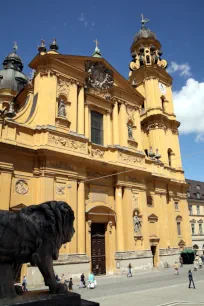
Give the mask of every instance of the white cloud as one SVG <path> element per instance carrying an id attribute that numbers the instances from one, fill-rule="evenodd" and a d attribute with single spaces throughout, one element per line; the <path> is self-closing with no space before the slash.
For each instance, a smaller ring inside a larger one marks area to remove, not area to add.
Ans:
<path id="1" fill-rule="evenodd" d="M 196 142 L 204 141 L 204 82 L 199 82 L 193 78 L 189 78 L 186 82 L 185 86 L 184 86 L 178 91 L 173 92 L 174 102 L 175 113 L 178 119 L 181 123 L 179 130 L 181 134 L 196 133 Z"/>
<path id="2" fill-rule="evenodd" d="M 175 73 L 176 72 L 182 77 L 190 77 L 192 75 L 191 72 L 191 68 L 188 63 L 180 64 L 180 65 L 175 62 L 172 61 L 169 66 L 167 70 L 167 72 L 171 74 L 171 73 Z"/>
<path id="3" fill-rule="evenodd" d="M 78 21 L 83 23 L 85 28 L 87 27 L 88 23 L 87 19 L 85 17 L 83 11 L 78 19 Z"/>
<path id="4" fill-rule="evenodd" d="M 197 135 L 196 138 L 196 142 L 204 142 L 204 133 L 201 133 Z"/>
<path id="5" fill-rule="evenodd" d="M 84 13 L 81 13 L 80 17 L 77 19 L 81 22 L 84 22 L 85 20 Z"/>

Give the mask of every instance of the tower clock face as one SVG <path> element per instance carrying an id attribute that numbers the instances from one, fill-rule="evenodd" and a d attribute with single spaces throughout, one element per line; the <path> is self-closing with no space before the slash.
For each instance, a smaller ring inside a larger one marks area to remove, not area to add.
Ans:
<path id="1" fill-rule="evenodd" d="M 159 82 L 159 88 L 162 94 L 165 94 L 166 92 L 166 87 L 163 83 Z"/>

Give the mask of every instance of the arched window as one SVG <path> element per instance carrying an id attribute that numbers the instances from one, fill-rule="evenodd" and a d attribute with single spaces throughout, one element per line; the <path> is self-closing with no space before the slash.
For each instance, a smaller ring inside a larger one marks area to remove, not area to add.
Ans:
<path id="1" fill-rule="evenodd" d="M 167 154 L 168 152 L 168 163 L 171 168 L 172 166 L 172 152 L 173 154 L 172 149 L 168 149 Z"/>
<path id="2" fill-rule="evenodd" d="M 150 64 L 150 56 L 148 55 L 147 54 L 146 59 L 147 64 Z"/>

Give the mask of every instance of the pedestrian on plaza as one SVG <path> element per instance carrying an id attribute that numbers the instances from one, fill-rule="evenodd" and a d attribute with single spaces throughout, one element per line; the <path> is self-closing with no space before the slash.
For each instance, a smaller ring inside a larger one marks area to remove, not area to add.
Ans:
<path id="1" fill-rule="evenodd" d="M 128 268 L 128 272 L 127 277 L 132 277 L 132 273 L 131 270 L 132 268 L 131 263 L 129 263 Z"/>
<path id="2" fill-rule="evenodd" d="M 68 289 L 71 293 L 73 290 L 73 283 L 72 278 L 70 278 L 68 288 Z"/>
<path id="3" fill-rule="evenodd" d="M 195 259 L 193 263 L 194 267 L 194 271 L 197 271 L 198 265 L 198 261 Z"/>
<path id="4" fill-rule="evenodd" d="M 191 282 L 193 285 L 195 290 L 195 286 L 192 273 L 190 269 L 188 273 L 189 283 L 189 288 L 191 288 Z"/>
<path id="5" fill-rule="evenodd" d="M 173 274 L 178 275 L 179 275 L 179 268 L 177 262 L 175 262 L 174 267 L 174 269 L 175 273 Z"/>
<path id="6" fill-rule="evenodd" d="M 60 283 L 63 284 L 65 283 L 65 278 L 64 274 L 62 274 L 60 279 Z"/>
<path id="7" fill-rule="evenodd" d="M 80 285 L 79 288 L 85 288 L 86 286 L 85 277 L 83 272 L 81 275 L 80 281 Z"/>
<path id="8" fill-rule="evenodd" d="M 60 279 L 58 275 L 56 275 L 55 278 L 57 283 L 61 282 L 60 281 Z"/>
<path id="9" fill-rule="evenodd" d="M 203 263 L 201 258 L 200 256 L 198 260 L 199 266 L 200 270 L 201 269 L 203 265 Z"/>
<path id="10" fill-rule="evenodd" d="M 22 286 L 22 290 L 25 291 L 23 292 L 28 291 L 27 288 L 27 278 L 25 274 L 23 277 Z"/>
<path id="11" fill-rule="evenodd" d="M 88 283 L 87 289 L 94 289 L 97 284 L 94 276 L 93 272 L 89 274 Z"/>
<path id="12" fill-rule="evenodd" d="M 183 267 L 183 259 L 181 255 L 180 255 L 179 259 L 180 263 L 180 267 Z"/>

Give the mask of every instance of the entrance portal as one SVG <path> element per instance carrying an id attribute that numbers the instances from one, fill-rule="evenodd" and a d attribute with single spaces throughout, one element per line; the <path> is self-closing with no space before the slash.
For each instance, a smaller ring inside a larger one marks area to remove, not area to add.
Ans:
<path id="1" fill-rule="evenodd" d="M 99 275 L 106 274 L 106 266 L 105 247 L 105 224 L 103 223 L 92 223 L 91 228 L 91 252 L 92 266 L 92 270 L 95 275 Z"/>
<path id="2" fill-rule="evenodd" d="M 153 265 L 155 268 L 156 264 L 156 246 L 151 246 L 151 249 L 153 257 Z"/>

